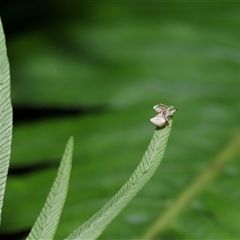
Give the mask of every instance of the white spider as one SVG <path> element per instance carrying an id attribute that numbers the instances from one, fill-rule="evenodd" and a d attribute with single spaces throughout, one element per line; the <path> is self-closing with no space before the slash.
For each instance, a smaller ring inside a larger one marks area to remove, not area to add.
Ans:
<path id="1" fill-rule="evenodd" d="M 163 127 L 169 124 L 169 119 L 173 117 L 173 113 L 177 111 L 178 109 L 173 107 L 173 106 L 168 107 L 165 105 L 160 103 L 160 104 L 155 105 L 153 108 L 157 113 L 158 111 L 158 115 L 157 115 L 153 118 L 150 119 L 150 121 L 154 124 L 159 127 Z"/>

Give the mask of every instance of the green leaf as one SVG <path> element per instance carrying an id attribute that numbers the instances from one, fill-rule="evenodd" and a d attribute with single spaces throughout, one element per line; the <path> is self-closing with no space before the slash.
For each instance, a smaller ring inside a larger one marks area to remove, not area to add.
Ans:
<path id="1" fill-rule="evenodd" d="M 75 239 L 96 239 L 103 231 L 107 226 L 124 208 L 133 198 L 144 186 L 154 174 L 160 164 L 165 152 L 166 147 L 172 124 L 172 119 L 167 127 L 161 129 L 159 128 L 156 129 L 153 136 L 148 148 L 145 153 L 142 160 L 130 178 L 110 201 L 87 221 L 66 238 L 66 240 Z"/>
<path id="2" fill-rule="evenodd" d="M 0 18 L 0 224 L 1 222 L 1 216 L 5 189 L 8 170 L 9 166 L 11 149 L 12 129 L 12 109 L 10 95 L 10 80 L 9 65 L 7 55 L 4 35 L 1 20 Z"/>
<path id="3" fill-rule="evenodd" d="M 50 192 L 47 198 L 43 208 L 36 221 L 27 239 L 28 240 L 33 239 L 31 240 L 42 239 L 53 239 L 55 233 L 60 219 L 61 214 L 65 201 L 67 194 L 70 175 L 73 149 L 73 137 L 71 137 L 68 142 L 58 170 L 57 176 L 54 182 Z"/>

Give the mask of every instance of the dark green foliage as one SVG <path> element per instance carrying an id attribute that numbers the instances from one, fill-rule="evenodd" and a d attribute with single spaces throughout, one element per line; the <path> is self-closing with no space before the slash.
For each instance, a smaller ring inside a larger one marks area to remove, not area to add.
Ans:
<path id="1" fill-rule="evenodd" d="M 12 95 L 14 108 L 26 107 L 72 109 L 78 110 L 76 115 L 61 114 L 37 121 L 18 122 L 18 115 L 14 116 L 16 120 L 13 139 L 13 149 L 10 170 L 43 162 L 47 167 L 36 168 L 32 173 L 18 175 L 10 174 L 6 192 L 1 232 L 16 232 L 32 226 L 43 204 L 57 171 L 58 161 L 69 135 L 75 135 L 75 147 L 73 169 L 68 197 L 63 213 L 57 238 L 63 238 L 105 204 L 128 178 L 135 168 L 149 141 L 154 127 L 148 120 L 155 115 L 151 109 L 153 105 L 162 102 L 179 108 L 167 153 L 161 167 L 148 185 L 102 234 L 101 239 L 114 239 L 139 238 L 151 224 L 188 185 L 215 157 L 233 137 L 239 129 L 240 75 L 239 39 L 240 7 L 239 3 L 123 3 L 82 3 L 55 1 L 43 2 L 36 4 L 21 4 L 16 7 L 5 4 L 0 10 L 0 14 L 6 30 L 12 77 Z M 174 223 L 175 227 L 172 235 L 168 232 L 168 236 L 185 236 L 192 239 L 219 238 L 219 231 L 222 238 L 236 238 L 240 237 L 239 200 L 240 165 L 237 155 L 216 178 L 182 213 Z M 224 202 L 230 204 L 230 209 L 226 206 L 225 211 L 218 211 Z M 199 206 L 207 213 L 215 214 L 201 214 L 195 209 Z"/>

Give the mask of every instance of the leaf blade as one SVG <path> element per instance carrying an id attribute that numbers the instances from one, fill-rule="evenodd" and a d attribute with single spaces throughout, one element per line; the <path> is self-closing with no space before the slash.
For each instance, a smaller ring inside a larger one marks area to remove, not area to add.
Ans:
<path id="1" fill-rule="evenodd" d="M 12 109 L 10 95 L 10 75 L 9 66 L 5 41 L 5 38 L 1 21 L 0 17 L 0 225 L 1 223 L 1 216 L 4 196 L 6 184 L 7 175 L 9 167 L 11 149 L 12 131 Z"/>
<path id="2" fill-rule="evenodd" d="M 53 239 L 59 222 L 64 203 L 66 199 L 68 188 L 69 181 L 70 177 L 72 157 L 73 147 L 73 137 L 71 137 L 68 142 L 65 149 L 58 171 L 57 176 L 54 182 L 47 198 L 41 212 L 38 217 L 32 229 L 27 238 L 27 240 L 46 239 Z"/>
<path id="3" fill-rule="evenodd" d="M 65 240 L 78 239 L 89 239 L 87 240 L 95 239 L 99 236 L 107 226 L 121 211 L 132 199 L 144 186 L 154 174 L 160 164 L 163 157 L 169 136 L 172 124 L 172 120 L 171 119 L 168 126 L 162 129 L 157 128 L 155 131 L 151 141 L 144 155 L 142 160 L 137 167 L 129 179 L 115 195 L 112 199 L 88 220 L 84 224 L 80 226 L 71 233 Z"/>

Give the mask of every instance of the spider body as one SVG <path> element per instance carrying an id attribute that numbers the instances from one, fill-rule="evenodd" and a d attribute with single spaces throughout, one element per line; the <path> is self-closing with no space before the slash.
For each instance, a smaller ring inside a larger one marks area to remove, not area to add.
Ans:
<path id="1" fill-rule="evenodd" d="M 177 111 L 179 109 L 172 107 L 174 106 L 167 107 L 166 105 L 159 103 L 161 104 L 154 105 L 153 109 L 158 113 L 155 117 L 150 119 L 150 121 L 158 127 L 163 127 L 169 124 L 169 120 L 173 117 L 173 113 Z"/>

